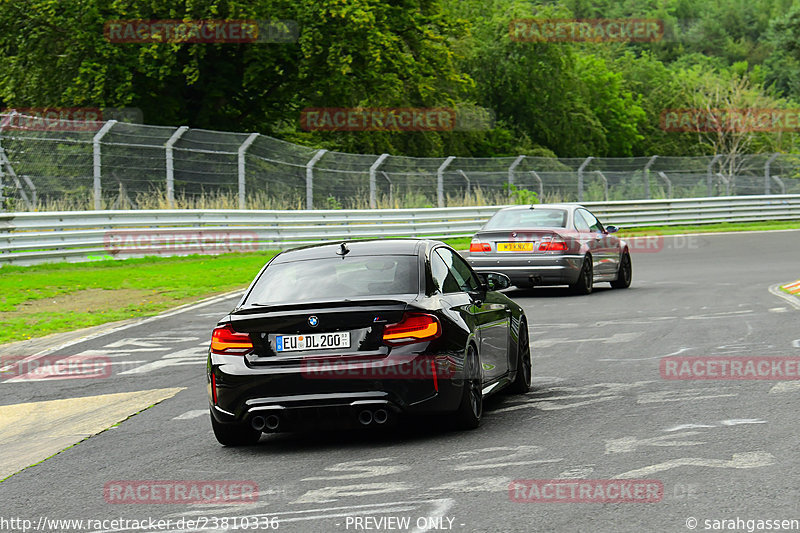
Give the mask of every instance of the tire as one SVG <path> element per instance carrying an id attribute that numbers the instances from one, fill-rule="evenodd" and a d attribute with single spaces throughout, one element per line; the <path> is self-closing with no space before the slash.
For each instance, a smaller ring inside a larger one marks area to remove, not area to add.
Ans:
<path id="1" fill-rule="evenodd" d="M 224 424 L 217 422 L 212 413 L 211 417 L 212 427 L 215 436 L 219 443 L 225 446 L 232 446 L 230 447 L 253 445 L 259 441 L 262 432 L 243 424 Z"/>
<path id="2" fill-rule="evenodd" d="M 464 383 L 461 401 L 455 415 L 455 424 L 458 429 L 476 429 L 480 424 L 482 413 L 483 402 L 482 393 L 482 382 L 478 354 L 474 347 L 470 344 L 465 359 L 464 370 L 465 374 Z"/>
<path id="3" fill-rule="evenodd" d="M 584 257 L 583 264 L 577 282 L 569 286 L 571 293 L 578 295 L 586 295 L 591 294 L 593 287 L 593 269 L 591 256 L 588 255 Z"/>
<path id="4" fill-rule="evenodd" d="M 517 371 L 515 379 L 509 388 L 509 392 L 513 394 L 525 394 L 530 390 L 532 374 L 532 366 L 528 330 L 527 324 L 523 318 L 520 322 L 517 351 Z"/>
<path id="5" fill-rule="evenodd" d="M 620 266 L 618 270 L 618 275 L 616 280 L 610 283 L 612 288 L 619 289 L 629 288 L 632 278 L 632 266 L 629 252 L 626 250 L 623 254 L 620 262 Z"/>

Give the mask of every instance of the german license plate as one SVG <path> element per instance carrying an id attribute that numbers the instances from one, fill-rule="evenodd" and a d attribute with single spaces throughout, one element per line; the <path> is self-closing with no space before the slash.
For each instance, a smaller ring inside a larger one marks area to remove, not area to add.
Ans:
<path id="1" fill-rule="evenodd" d="M 497 243 L 497 250 L 500 252 L 532 252 L 534 248 L 534 242 L 506 242 L 504 243 Z"/>
<path id="2" fill-rule="evenodd" d="M 331 349 L 350 348 L 350 332 L 335 332 L 333 333 L 320 333 L 297 335 L 278 335 L 275 340 L 276 346 L 276 352 L 284 352 L 306 350 Z"/>

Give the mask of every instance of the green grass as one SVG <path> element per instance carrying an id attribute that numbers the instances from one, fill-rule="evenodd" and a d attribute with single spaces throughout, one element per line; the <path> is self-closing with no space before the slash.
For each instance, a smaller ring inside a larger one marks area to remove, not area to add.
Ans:
<path id="1" fill-rule="evenodd" d="M 101 261 L 85 263 L 61 263 L 26 267 L 4 266 L 0 271 L 0 343 L 12 342 L 134 317 L 148 316 L 183 303 L 247 286 L 265 263 L 276 252 L 260 252 L 244 254 L 228 254 L 216 256 L 201 256 L 131 259 L 123 261 Z"/>

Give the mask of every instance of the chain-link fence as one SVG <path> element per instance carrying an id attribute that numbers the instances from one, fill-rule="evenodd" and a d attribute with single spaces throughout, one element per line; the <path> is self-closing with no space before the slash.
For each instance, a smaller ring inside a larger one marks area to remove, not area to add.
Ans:
<path id="1" fill-rule="evenodd" d="M 512 201 L 529 201 L 536 194 L 542 202 L 655 199 L 739 195 L 800 193 L 800 155 L 786 154 L 723 155 L 695 157 L 568 158 L 518 157 L 475 158 L 461 157 L 431 158 L 340 153 L 300 146 L 263 135 L 156 126 L 118 122 L 59 121 L 56 128 L 11 114 L 0 114 L 0 211 L 184 208 L 305 209 L 436 207 L 503 204 Z"/>

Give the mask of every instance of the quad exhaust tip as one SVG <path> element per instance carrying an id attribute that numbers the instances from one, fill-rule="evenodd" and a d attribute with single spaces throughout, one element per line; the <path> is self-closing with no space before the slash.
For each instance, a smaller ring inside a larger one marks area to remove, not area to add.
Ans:
<path id="1" fill-rule="evenodd" d="M 270 415 L 266 417 L 265 423 L 268 430 L 277 430 L 280 424 L 280 418 L 276 415 Z"/>
<path id="2" fill-rule="evenodd" d="M 258 431 L 263 431 L 266 426 L 266 419 L 262 416 L 254 416 L 251 421 L 252 428 Z"/>
<path id="3" fill-rule="evenodd" d="M 384 409 L 377 409 L 374 413 L 373 418 L 374 422 L 380 425 L 386 423 L 388 419 L 388 412 Z"/>
<path id="4" fill-rule="evenodd" d="M 373 421 L 373 415 L 371 411 L 365 409 L 360 412 L 358 416 L 358 419 L 361 424 L 365 426 L 370 425 Z"/>
<path id="5" fill-rule="evenodd" d="M 389 415 L 388 410 L 380 408 L 373 411 L 366 409 L 360 411 L 358 415 L 358 420 L 361 425 L 366 426 L 373 424 L 383 425 L 388 421 Z"/>
<path id="6" fill-rule="evenodd" d="M 258 431 L 272 431 L 277 430 L 280 425 L 280 418 L 276 415 L 269 415 L 265 417 L 258 415 L 252 418 L 251 423 L 252 428 Z"/>

